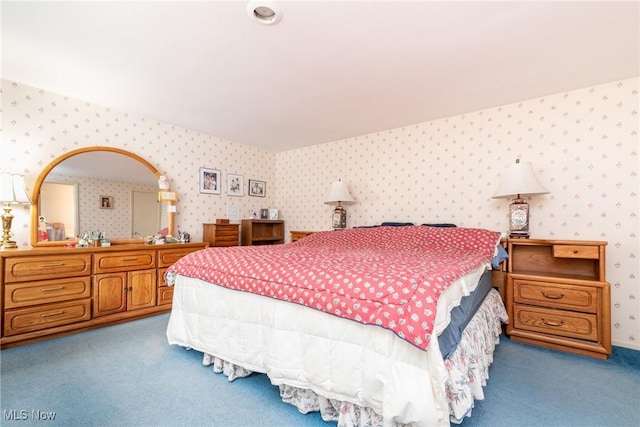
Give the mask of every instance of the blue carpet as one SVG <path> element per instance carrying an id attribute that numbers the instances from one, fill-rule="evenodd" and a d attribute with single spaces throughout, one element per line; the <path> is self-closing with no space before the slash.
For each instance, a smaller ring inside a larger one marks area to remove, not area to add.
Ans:
<path id="1" fill-rule="evenodd" d="M 202 354 L 167 344 L 165 333 L 168 314 L 7 350 L 0 352 L 0 391 L 3 426 L 241 426 L 310 426 L 325 427 L 335 424 L 322 421 L 318 413 L 302 415 L 293 406 L 281 403 L 277 386 L 272 386 L 265 375 L 255 375 L 231 382 L 201 364 Z M 616 347 L 610 360 L 601 361 L 512 342 L 503 337 L 496 351 L 484 400 L 476 402 L 472 417 L 465 420 L 462 426 L 640 426 L 640 352 Z M 55 413 L 55 419 L 44 421 L 51 413 Z"/>

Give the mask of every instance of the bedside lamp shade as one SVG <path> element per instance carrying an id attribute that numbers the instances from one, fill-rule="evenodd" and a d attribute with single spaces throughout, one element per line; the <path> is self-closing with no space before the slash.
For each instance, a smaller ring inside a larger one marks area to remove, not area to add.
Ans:
<path id="1" fill-rule="evenodd" d="M 31 204 L 22 175 L 4 172 L 0 174 L 0 204 L 5 204 L 3 216 L 2 214 L 3 236 L 1 249 L 13 249 L 17 248 L 16 242 L 11 240 L 11 227 L 13 218 L 11 204 Z"/>
<path id="2" fill-rule="evenodd" d="M 340 180 L 332 183 L 329 194 L 324 204 L 338 204 L 334 210 L 332 218 L 332 227 L 335 229 L 342 229 L 346 228 L 346 222 L 347 216 L 346 211 L 342 206 L 342 204 L 349 204 L 355 202 L 349 191 L 348 185 Z"/>
<path id="3" fill-rule="evenodd" d="M 493 198 L 510 198 L 514 199 L 510 206 L 509 216 L 510 220 L 509 229 L 511 238 L 529 238 L 529 207 L 527 203 L 521 196 L 527 195 L 532 196 L 540 195 L 549 193 L 538 180 L 534 173 L 530 163 L 521 163 L 518 158 L 516 162 L 508 167 L 503 174 L 501 183 Z"/>

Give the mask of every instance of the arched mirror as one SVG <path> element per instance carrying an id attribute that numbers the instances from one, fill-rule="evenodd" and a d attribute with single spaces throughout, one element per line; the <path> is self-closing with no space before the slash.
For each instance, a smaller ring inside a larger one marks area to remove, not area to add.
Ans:
<path id="1" fill-rule="evenodd" d="M 173 236 L 173 212 L 168 207 L 172 202 L 157 202 L 159 171 L 145 159 L 127 151 L 111 147 L 95 146 L 71 151 L 55 159 L 40 173 L 33 186 L 31 216 L 31 242 L 33 246 L 52 246 L 65 245 L 77 235 L 87 232 L 103 232 L 112 243 L 140 243 L 147 236 L 161 232 Z"/>

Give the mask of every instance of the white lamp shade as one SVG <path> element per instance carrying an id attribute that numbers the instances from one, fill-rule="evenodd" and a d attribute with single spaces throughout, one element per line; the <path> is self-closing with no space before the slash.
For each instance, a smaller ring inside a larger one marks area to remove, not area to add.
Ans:
<path id="1" fill-rule="evenodd" d="M 9 204 L 31 204 L 31 201 L 27 193 L 26 186 L 22 175 L 5 172 L 0 173 L 0 203 Z"/>
<path id="2" fill-rule="evenodd" d="M 348 185 L 344 182 L 340 181 L 337 181 L 332 183 L 330 191 L 326 201 L 324 202 L 327 204 L 336 204 L 334 203 L 349 204 L 355 202 L 349 191 Z"/>
<path id="3" fill-rule="evenodd" d="M 520 163 L 518 159 L 515 164 L 508 166 L 503 174 L 501 183 L 493 198 L 512 198 L 521 195 L 530 195 L 532 196 L 550 193 L 541 184 L 536 177 L 530 163 Z"/>

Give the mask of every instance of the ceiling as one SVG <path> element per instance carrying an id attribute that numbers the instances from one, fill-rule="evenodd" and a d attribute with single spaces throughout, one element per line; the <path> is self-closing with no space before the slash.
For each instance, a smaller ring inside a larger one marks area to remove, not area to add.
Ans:
<path id="1" fill-rule="evenodd" d="M 386 1 L 277 1 L 283 17 L 276 25 L 261 24 L 246 13 L 247 1 L 222 1 L 2 2 L 2 74 L 4 78 L 274 152 L 337 140 L 489 108 L 640 75 L 639 2 L 580 2 Z"/>

